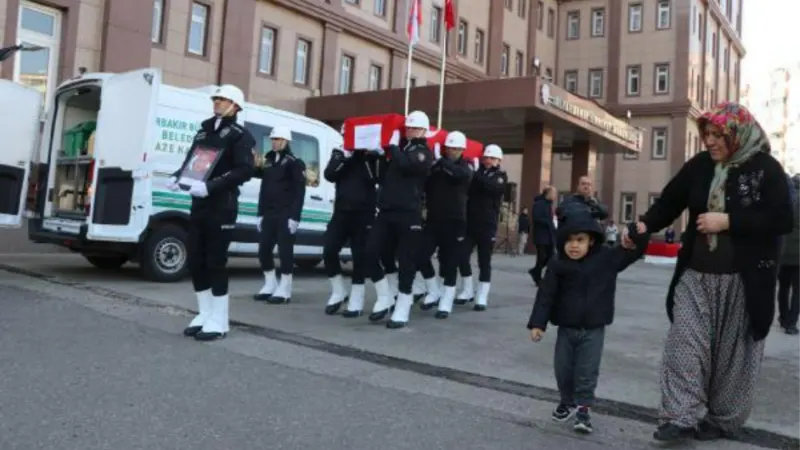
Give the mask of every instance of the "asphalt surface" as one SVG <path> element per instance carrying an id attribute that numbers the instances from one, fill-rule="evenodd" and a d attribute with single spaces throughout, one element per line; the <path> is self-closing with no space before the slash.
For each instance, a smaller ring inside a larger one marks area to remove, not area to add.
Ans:
<path id="1" fill-rule="evenodd" d="M 595 417 L 597 433 L 583 438 L 546 419 L 552 405 L 356 361 L 239 332 L 222 341 L 203 345 L 182 337 L 179 331 L 189 319 L 177 309 L 128 303 L 0 272 L 0 450 L 187 449 L 344 449 L 353 450 L 398 449 L 567 449 L 648 448 L 651 427 L 611 417 Z M 695 448 L 751 449 L 755 447 L 729 441 Z"/>

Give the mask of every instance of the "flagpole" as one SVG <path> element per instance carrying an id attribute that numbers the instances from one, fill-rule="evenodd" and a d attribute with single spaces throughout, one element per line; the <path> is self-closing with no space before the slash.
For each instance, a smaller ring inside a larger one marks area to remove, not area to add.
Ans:
<path id="1" fill-rule="evenodd" d="M 444 46 L 442 52 L 440 67 L 440 74 L 439 93 L 438 106 L 437 129 L 442 129 L 442 117 L 443 101 L 445 85 L 446 57 L 447 53 L 448 37 L 449 33 L 446 29 L 444 36 Z"/>
<path id="2" fill-rule="evenodd" d="M 405 102 L 405 106 L 404 115 L 408 117 L 409 111 L 410 100 L 411 82 L 411 75 L 413 55 L 413 47 L 414 49 L 413 39 L 409 39 L 408 54 L 406 77 Z"/>

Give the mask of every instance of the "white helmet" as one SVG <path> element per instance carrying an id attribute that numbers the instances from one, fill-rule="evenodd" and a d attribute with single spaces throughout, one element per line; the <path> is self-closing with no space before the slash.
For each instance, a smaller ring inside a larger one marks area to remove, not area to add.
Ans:
<path id="1" fill-rule="evenodd" d="M 489 157 L 503 160 L 503 151 L 498 145 L 494 144 L 490 144 L 484 149 L 483 157 Z"/>
<path id="2" fill-rule="evenodd" d="M 269 138 L 272 139 L 283 139 L 287 141 L 291 141 L 291 132 L 288 127 L 282 126 L 276 126 L 271 132 Z"/>
<path id="3" fill-rule="evenodd" d="M 420 111 L 412 111 L 406 118 L 405 123 L 405 127 L 410 128 L 422 128 L 426 130 L 430 129 L 430 124 L 428 116 L 424 112 Z"/>
<path id="4" fill-rule="evenodd" d="M 455 131 L 448 133 L 445 142 L 445 147 L 450 148 L 461 149 L 465 149 L 467 146 L 467 138 L 462 132 L 458 131 Z"/>
<path id="5" fill-rule="evenodd" d="M 220 86 L 212 92 L 211 98 L 223 98 L 229 100 L 238 106 L 241 111 L 244 106 L 244 94 L 241 89 L 233 85 L 229 84 L 224 85 Z"/>

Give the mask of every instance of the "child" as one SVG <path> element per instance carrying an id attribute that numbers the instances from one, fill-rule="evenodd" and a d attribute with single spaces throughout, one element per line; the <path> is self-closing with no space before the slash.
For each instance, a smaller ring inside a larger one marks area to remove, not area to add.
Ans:
<path id="1" fill-rule="evenodd" d="M 604 343 L 605 327 L 613 322 L 614 314 L 614 304 L 617 275 L 637 260 L 645 251 L 648 235 L 631 236 L 636 245 L 636 250 L 628 250 L 621 246 L 611 247 L 603 245 L 604 231 L 599 222 L 586 213 L 576 213 L 568 218 L 558 231 L 558 247 L 564 250 L 562 257 L 549 263 L 545 277 L 537 293 L 536 300 L 527 326 L 533 341 L 538 342 L 542 339 L 548 321 L 558 327 L 554 360 L 555 375 L 561 399 L 559 404 L 552 414 L 553 420 L 565 422 L 575 415 L 573 430 L 582 433 L 592 433 L 592 427 L 589 410 L 593 405 Z"/>

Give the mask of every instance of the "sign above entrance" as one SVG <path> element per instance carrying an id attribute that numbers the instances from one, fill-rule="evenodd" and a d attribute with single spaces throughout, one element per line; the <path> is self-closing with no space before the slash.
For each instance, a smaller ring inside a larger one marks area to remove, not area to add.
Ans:
<path id="1" fill-rule="evenodd" d="M 579 119 L 589 123 L 625 141 L 636 145 L 637 149 L 641 149 L 642 141 L 642 134 L 640 130 L 623 123 L 619 120 L 615 118 L 606 118 L 588 109 L 573 103 L 559 96 L 551 94 L 550 84 L 542 84 L 540 91 L 540 95 L 542 104 L 551 106 Z"/>

